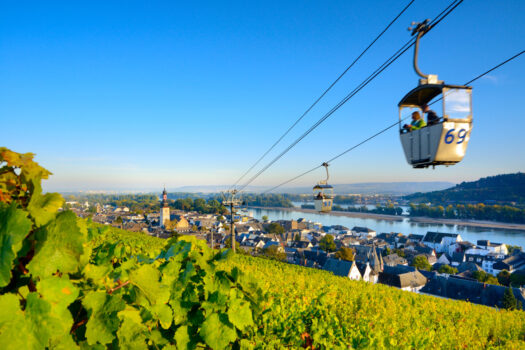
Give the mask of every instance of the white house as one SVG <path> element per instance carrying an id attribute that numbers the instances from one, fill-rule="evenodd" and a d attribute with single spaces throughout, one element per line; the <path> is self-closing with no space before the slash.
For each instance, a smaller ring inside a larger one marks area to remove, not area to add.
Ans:
<path id="1" fill-rule="evenodd" d="M 487 251 L 490 253 L 500 253 L 504 255 L 508 255 L 508 250 L 505 244 L 493 242 L 491 242 L 487 240 L 479 240 L 478 239 L 477 244 L 478 247 Z"/>
<path id="2" fill-rule="evenodd" d="M 362 278 L 361 274 L 355 262 L 356 261 L 337 260 L 339 259 L 328 258 L 324 264 L 323 269 L 327 271 L 331 271 L 334 275 L 338 276 L 347 277 L 352 280 L 358 280 Z"/>
<path id="3" fill-rule="evenodd" d="M 422 241 L 422 243 L 439 253 L 443 253 L 445 252 L 451 255 L 459 249 L 459 245 L 457 243 L 462 241 L 461 235 L 457 234 L 450 233 L 432 232 L 427 232 Z"/>
<path id="4" fill-rule="evenodd" d="M 369 228 L 365 227 L 357 227 L 357 226 L 352 228 L 352 233 L 357 236 L 364 238 L 368 237 L 369 236 L 375 237 L 377 233 L 373 230 Z"/>

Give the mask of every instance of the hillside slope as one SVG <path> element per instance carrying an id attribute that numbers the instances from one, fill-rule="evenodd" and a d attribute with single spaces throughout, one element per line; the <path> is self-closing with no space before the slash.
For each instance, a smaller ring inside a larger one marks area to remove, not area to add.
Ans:
<path id="1" fill-rule="evenodd" d="M 504 203 L 515 202 L 519 204 L 525 204 L 525 173 L 516 173 L 514 174 L 506 174 L 482 178 L 476 181 L 470 182 L 464 182 L 448 189 L 426 193 L 422 193 L 418 192 L 404 197 L 404 198 L 413 202 L 429 202 L 436 203 L 459 202 L 479 202 L 494 201 Z"/>
<path id="2" fill-rule="evenodd" d="M 324 271 L 238 254 L 220 263 L 218 267 L 227 270 L 238 268 L 250 280 L 267 293 L 259 307 L 265 311 L 255 321 L 258 330 L 245 345 L 257 349 L 303 348 L 309 346 L 316 349 L 380 348 L 399 349 L 428 349 L 432 348 L 461 349 L 499 348 L 514 349 L 525 349 L 525 312 L 500 310 L 466 302 L 444 299 L 403 291 L 383 285 L 349 280 Z M 94 243 L 95 247 L 105 241 L 121 241 L 132 250 L 139 249 L 157 251 L 167 241 L 138 233 L 110 229 Z"/>
<path id="3" fill-rule="evenodd" d="M 351 280 L 335 276 L 328 272 L 252 257 L 237 255 L 234 261 L 236 266 L 255 279 L 269 292 L 270 298 L 265 307 L 269 311 L 265 315 L 261 327 L 264 331 L 260 338 L 268 347 L 275 348 L 289 345 L 293 348 L 311 344 L 316 348 L 401 348 L 412 349 L 416 348 L 475 349 L 491 347 L 514 348 L 525 348 L 525 313 L 521 311 L 502 311 L 466 302 L 449 300 L 407 292 L 383 285 Z"/>

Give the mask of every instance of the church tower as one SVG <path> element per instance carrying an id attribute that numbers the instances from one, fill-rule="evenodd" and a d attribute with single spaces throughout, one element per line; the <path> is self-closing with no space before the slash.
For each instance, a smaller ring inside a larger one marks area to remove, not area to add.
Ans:
<path id="1" fill-rule="evenodd" d="M 159 224 L 161 227 L 165 227 L 166 221 L 167 223 L 170 219 L 170 212 L 167 200 L 167 192 L 165 188 L 164 189 L 162 193 L 162 198 L 160 212 L 160 220 Z"/>

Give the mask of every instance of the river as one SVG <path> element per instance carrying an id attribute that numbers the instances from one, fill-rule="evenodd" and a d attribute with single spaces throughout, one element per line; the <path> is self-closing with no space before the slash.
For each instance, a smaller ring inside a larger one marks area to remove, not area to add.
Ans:
<path id="1" fill-rule="evenodd" d="M 378 233 L 384 233 L 397 232 L 407 235 L 411 233 L 424 235 L 428 231 L 440 232 L 459 233 L 463 240 L 471 242 L 475 244 L 478 240 L 486 240 L 525 247 L 525 231 L 511 230 L 491 228 L 474 227 L 458 225 L 442 224 L 431 224 L 416 222 L 412 222 L 408 217 L 397 221 L 366 218 L 357 218 L 324 214 L 307 213 L 293 210 L 263 209 L 249 208 L 248 210 L 256 219 L 261 220 L 266 215 L 271 220 L 289 220 L 302 218 L 321 223 L 326 226 L 337 225 L 343 225 L 350 229 L 356 226 L 367 227 L 374 230 Z"/>

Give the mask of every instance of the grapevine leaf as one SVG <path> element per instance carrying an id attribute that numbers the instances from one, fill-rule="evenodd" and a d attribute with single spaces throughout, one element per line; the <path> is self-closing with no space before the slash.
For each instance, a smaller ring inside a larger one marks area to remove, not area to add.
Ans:
<path id="1" fill-rule="evenodd" d="M 68 305 L 69 305 L 75 301 L 79 294 L 78 290 L 67 278 L 63 277 L 50 277 L 43 279 L 38 283 L 37 288 L 43 299 L 60 308 L 66 309 Z"/>
<path id="2" fill-rule="evenodd" d="M 122 322 L 118 331 L 117 334 L 119 341 L 119 348 L 126 349 L 142 349 L 146 348 L 146 336 L 147 328 L 143 324 L 139 311 L 130 307 L 118 313 L 118 317 Z"/>
<path id="3" fill-rule="evenodd" d="M 174 338 L 176 342 L 177 349 L 180 350 L 187 350 L 192 348 L 191 345 L 191 341 L 188 328 L 187 326 L 180 326 L 175 333 Z"/>
<path id="4" fill-rule="evenodd" d="M 166 345 L 170 342 L 164 335 L 160 330 L 159 328 L 152 328 L 150 332 L 149 337 L 148 335 L 149 340 L 155 344 L 155 346 L 162 345 Z M 164 346 L 163 349 L 167 349 Z"/>
<path id="5" fill-rule="evenodd" d="M 76 347 L 69 333 L 73 320 L 70 312 L 65 306 L 62 308 L 47 301 L 39 297 L 38 293 L 30 293 L 26 300 L 26 320 L 31 323 L 31 330 L 40 343 L 43 347 L 60 348 Z"/>
<path id="6" fill-rule="evenodd" d="M 83 244 L 84 238 L 77 224 L 76 216 L 73 212 L 67 211 L 58 214 L 55 220 L 39 230 L 36 237 L 38 241 L 37 250 L 33 259 L 28 265 L 29 271 L 35 276 L 43 277 L 52 275 L 58 271 L 64 273 L 75 272 L 79 266 L 79 259 L 83 251 Z"/>
<path id="7" fill-rule="evenodd" d="M 31 226 L 31 222 L 27 217 L 27 213 L 20 209 L 17 209 L 13 203 L 12 205 L 6 208 L 0 209 L 0 287 L 6 286 L 9 282 L 11 278 L 11 271 L 13 267 L 13 262 L 16 257 L 16 255 L 21 248 L 23 239 L 30 232 Z"/>
<path id="8" fill-rule="evenodd" d="M 235 326 L 242 331 L 249 326 L 253 326 L 252 312 L 250 308 L 250 304 L 247 302 L 240 299 L 235 298 L 230 301 L 230 307 L 228 310 L 228 317 L 231 323 Z"/>
<path id="9" fill-rule="evenodd" d="M 251 350 L 255 348 L 255 347 L 249 340 L 245 339 L 241 339 L 240 344 L 240 349 L 243 350 Z"/>
<path id="10" fill-rule="evenodd" d="M 230 343 L 235 341 L 237 338 L 236 332 L 232 325 L 229 323 L 225 314 L 212 313 L 206 317 L 206 319 L 203 323 L 199 333 L 207 345 L 216 350 L 229 348 Z"/>
<path id="11" fill-rule="evenodd" d="M 117 295 L 109 295 L 104 292 L 100 291 L 88 293 L 83 300 L 83 304 L 89 311 L 89 320 L 86 326 L 86 336 L 89 345 L 93 345 L 97 343 L 106 344 L 111 343 L 115 337 L 115 333 L 119 327 L 119 321 L 117 317 L 117 313 L 125 308 L 125 302 Z"/>
<path id="12" fill-rule="evenodd" d="M 38 349 L 42 347 L 29 329 L 29 324 L 25 318 L 24 313 L 20 308 L 20 303 L 17 297 L 13 294 L 0 295 L 0 343 L 3 349 L 9 350 L 30 349 Z M 25 336 L 14 336 L 18 334 Z"/>
<path id="13" fill-rule="evenodd" d="M 38 191 L 33 194 L 27 208 L 31 216 L 34 220 L 37 226 L 42 226 L 46 224 L 53 219 L 55 215 L 58 210 L 62 205 L 64 200 L 60 194 L 56 193 L 47 193 L 43 195 Z"/>
<path id="14" fill-rule="evenodd" d="M 159 321 L 162 327 L 162 328 L 167 329 L 170 327 L 173 320 L 173 316 L 172 309 L 166 304 L 157 304 L 152 307 L 152 310 L 154 314 Z"/>
<path id="15" fill-rule="evenodd" d="M 170 302 L 173 311 L 173 321 L 175 325 L 179 325 L 182 324 L 187 321 L 189 309 L 182 307 L 181 302 L 182 301 L 175 299 L 170 300 Z"/>
<path id="16" fill-rule="evenodd" d="M 88 264 L 84 266 L 83 273 L 86 279 L 90 279 L 94 281 L 96 283 L 102 281 L 111 270 L 110 265 L 106 264 L 107 265 L 98 265 Z"/>
<path id="17" fill-rule="evenodd" d="M 143 265 L 138 269 L 130 273 L 130 277 L 131 283 L 137 287 L 142 295 L 153 305 L 159 303 L 163 304 L 168 302 L 170 294 L 169 288 L 159 282 L 160 274 L 159 270 L 149 265 Z"/>

